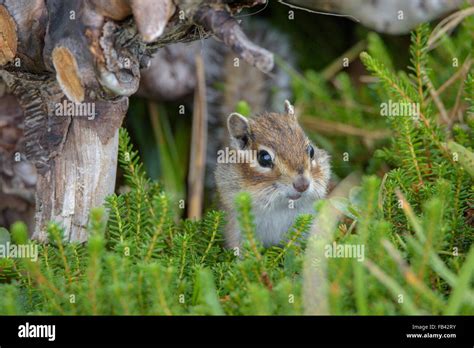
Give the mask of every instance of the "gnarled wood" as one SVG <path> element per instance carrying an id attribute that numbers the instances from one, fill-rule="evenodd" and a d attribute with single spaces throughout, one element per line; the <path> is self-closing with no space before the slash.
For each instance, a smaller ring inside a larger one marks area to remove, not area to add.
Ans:
<path id="1" fill-rule="evenodd" d="M 56 71 L 56 78 L 66 96 L 73 102 L 80 103 L 84 100 L 84 88 L 82 85 L 76 60 L 74 56 L 67 47 L 56 47 L 52 53 L 52 59 L 54 67 Z"/>
<path id="2" fill-rule="evenodd" d="M 102 205 L 106 196 L 111 194 L 114 190 L 117 161 L 118 141 L 118 127 L 128 107 L 127 98 L 122 98 L 116 102 L 103 102 L 96 104 L 97 117 L 94 121 L 83 118 L 73 118 L 70 125 L 61 153 L 52 159 L 51 170 L 39 176 L 37 186 L 35 224 L 36 228 L 32 237 L 42 241 L 46 240 L 45 227 L 49 221 L 56 221 L 62 224 L 66 233 L 66 239 L 70 241 L 83 241 L 88 240 L 86 230 L 90 209 Z"/>
<path id="3" fill-rule="evenodd" d="M 86 1 L 66 0 L 0 0 L 0 28 L 5 37 L 0 39 L 0 61 L 2 68 L 0 75 L 7 85 L 7 90 L 16 97 L 23 112 L 24 120 L 24 147 L 21 155 L 36 167 L 37 175 L 35 202 L 35 226 L 32 237 L 44 242 L 47 223 L 52 220 L 61 223 L 65 229 L 66 240 L 83 241 L 87 239 L 85 230 L 91 208 L 103 204 L 105 197 L 113 192 L 114 188 L 118 143 L 118 131 L 128 105 L 128 97 L 138 90 L 141 69 L 148 67 L 152 54 L 171 43 L 191 41 L 214 34 L 235 50 L 241 56 L 265 71 L 271 59 L 271 52 L 258 50 L 243 34 L 231 16 L 245 7 L 261 4 L 264 0 L 241 1 L 195 0 L 154 1 L 150 0 L 90 0 Z M 73 111 L 90 105 L 95 108 L 93 116 Z M 210 13 L 209 17 L 201 10 L 204 6 Z M 217 25 L 222 22 L 228 23 L 222 28 Z M 12 64 L 19 57 L 19 64 Z"/>
<path id="4" fill-rule="evenodd" d="M 15 57 L 17 48 L 17 39 L 15 22 L 7 10 L 4 6 L 0 5 L 0 65 L 4 65 L 9 62 Z"/>

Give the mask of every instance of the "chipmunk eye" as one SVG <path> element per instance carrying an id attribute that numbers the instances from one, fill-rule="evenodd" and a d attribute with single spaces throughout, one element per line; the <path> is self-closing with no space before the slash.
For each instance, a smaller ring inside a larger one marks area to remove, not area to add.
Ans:
<path id="1" fill-rule="evenodd" d="M 307 150 L 309 155 L 312 160 L 314 157 L 315 152 L 313 147 L 312 145 L 308 145 L 308 146 Z"/>
<path id="2" fill-rule="evenodd" d="M 260 166 L 265 167 L 272 167 L 273 165 L 272 159 L 270 155 L 267 151 L 264 150 L 260 150 L 257 155 L 257 159 Z"/>

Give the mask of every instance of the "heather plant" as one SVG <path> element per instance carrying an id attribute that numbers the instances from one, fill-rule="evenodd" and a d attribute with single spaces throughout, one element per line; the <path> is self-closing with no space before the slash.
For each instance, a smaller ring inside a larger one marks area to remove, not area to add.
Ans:
<path id="1" fill-rule="evenodd" d="M 222 233 L 227 218 L 220 210 L 209 210 L 201 220 L 180 219 L 179 205 L 160 184 L 149 179 L 125 129 L 120 130 L 119 160 L 127 191 L 108 197 L 105 207 L 94 209 L 90 217 L 88 243 L 65 243 L 61 226 L 53 221 L 48 228 L 48 244 L 27 241 L 26 225 L 17 222 L 10 231 L 0 230 L 0 245 L 32 243 L 38 246 L 39 256 L 37 263 L 29 259 L 0 258 L 0 314 L 119 315 L 293 315 L 312 313 L 306 306 L 313 297 L 324 303 L 328 314 L 390 315 L 395 314 L 474 314 L 474 206 L 473 182 L 474 168 L 474 80 L 471 64 L 473 18 L 466 18 L 454 36 L 432 42 L 432 30 L 425 24 L 412 33 L 409 71 L 395 71 L 391 56 L 376 33 L 368 36 L 368 51 L 359 56 L 372 77 L 357 89 L 344 71 L 336 74 L 333 86 L 322 72 L 309 71 L 301 75 L 293 74 L 295 99 L 307 125 L 330 119 L 352 126 L 350 135 L 314 135 L 314 140 L 323 147 L 329 147 L 335 163 L 336 179 L 357 169 L 366 173 L 359 184 L 344 197 L 331 197 L 316 204 L 314 214 L 298 216 L 281 245 L 264 249 L 255 237 L 251 199 L 247 193 L 240 194 L 235 201 L 243 241 L 240 249 L 224 249 Z M 390 102 L 394 105 L 415 105 L 414 114 L 382 115 L 381 108 Z M 391 132 L 387 138 L 368 142 L 353 129 L 371 123 L 367 132 Z M 304 290 L 312 280 L 307 274 L 325 269 L 323 282 L 309 292 Z M 335 225 L 328 234 L 320 234 L 329 221 Z M 335 208 L 338 214 L 324 215 L 329 207 Z"/>

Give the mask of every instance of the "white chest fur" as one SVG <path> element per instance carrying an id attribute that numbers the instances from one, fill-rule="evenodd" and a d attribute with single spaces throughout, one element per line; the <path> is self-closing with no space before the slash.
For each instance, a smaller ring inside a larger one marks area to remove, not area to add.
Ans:
<path id="1" fill-rule="evenodd" d="M 309 203 L 297 205 L 297 204 L 292 208 L 286 205 L 266 208 L 254 208 L 254 212 L 256 232 L 256 236 L 263 244 L 266 247 L 279 244 L 284 241 L 285 235 L 293 224 L 297 216 L 301 214 L 314 214 L 313 204 Z"/>

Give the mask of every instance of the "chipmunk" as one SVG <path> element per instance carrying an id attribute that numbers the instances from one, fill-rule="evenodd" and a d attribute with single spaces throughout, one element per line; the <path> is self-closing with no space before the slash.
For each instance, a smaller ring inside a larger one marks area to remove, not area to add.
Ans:
<path id="1" fill-rule="evenodd" d="M 314 212 L 313 203 L 317 200 L 325 197 L 330 175 L 329 155 L 312 144 L 298 123 L 293 106 L 286 100 L 284 114 L 274 113 L 264 113 L 256 117 L 248 119 L 237 113 L 230 114 L 227 120 L 227 126 L 230 137 L 230 148 L 247 155 L 243 157 L 251 160 L 238 163 L 217 163 L 215 174 L 218 193 L 229 220 L 225 232 L 225 245 L 230 248 L 240 247 L 241 237 L 235 209 L 235 197 L 239 192 L 246 191 L 251 195 L 253 212 L 256 229 L 256 237 L 266 247 L 279 244 L 299 214 Z"/>

